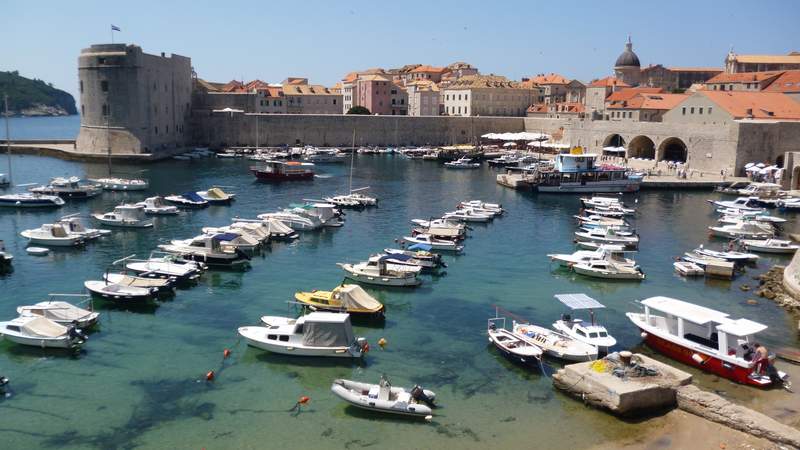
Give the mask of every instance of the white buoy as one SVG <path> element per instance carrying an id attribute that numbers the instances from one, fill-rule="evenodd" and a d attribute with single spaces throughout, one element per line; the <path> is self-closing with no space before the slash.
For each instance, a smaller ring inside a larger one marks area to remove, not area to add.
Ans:
<path id="1" fill-rule="evenodd" d="M 648 334 L 645 332 L 641 332 L 640 336 L 644 339 L 645 338 L 646 338 Z"/>
<path id="2" fill-rule="evenodd" d="M 49 253 L 49 249 L 48 248 L 40 247 L 27 247 L 26 250 L 28 254 L 38 256 L 43 256 L 48 254 Z"/>

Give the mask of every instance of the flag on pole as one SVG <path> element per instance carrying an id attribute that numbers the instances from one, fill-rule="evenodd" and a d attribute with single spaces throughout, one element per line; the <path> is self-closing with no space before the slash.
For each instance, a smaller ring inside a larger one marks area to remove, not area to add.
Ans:
<path id="1" fill-rule="evenodd" d="M 120 31 L 122 30 L 118 27 L 112 24 L 111 26 L 111 30 L 114 31 Z"/>

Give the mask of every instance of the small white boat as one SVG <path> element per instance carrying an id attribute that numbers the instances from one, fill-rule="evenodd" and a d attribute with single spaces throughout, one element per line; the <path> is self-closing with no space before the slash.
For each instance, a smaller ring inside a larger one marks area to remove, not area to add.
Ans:
<path id="1" fill-rule="evenodd" d="M 624 257 L 626 253 L 621 246 L 610 246 L 601 244 L 597 250 L 579 250 L 571 254 L 547 254 L 551 261 L 557 261 L 561 267 L 571 267 L 572 265 L 586 262 L 594 260 L 600 260 L 607 259 L 623 265 L 636 266 L 635 260 Z"/>
<path id="2" fill-rule="evenodd" d="M 11 253 L 6 250 L 5 244 L 3 240 L 0 240 L 0 269 L 6 268 L 11 265 L 14 257 Z"/>
<path id="3" fill-rule="evenodd" d="M 258 249 L 262 243 L 260 235 L 253 235 L 249 230 L 234 228 L 230 226 L 224 227 L 203 227 L 202 232 L 206 235 L 214 236 L 219 234 L 232 233 L 235 237 L 231 236 L 231 239 L 221 241 L 222 247 L 229 247 L 245 251 L 254 251 Z"/>
<path id="4" fill-rule="evenodd" d="M 787 240 L 769 239 L 756 240 L 752 239 L 745 239 L 740 242 L 749 251 L 765 253 L 786 254 L 794 254 L 800 247 L 799 245 Z"/>
<path id="5" fill-rule="evenodd" d="M 582 197 L 580 200 L 584 207 L 610 207 L 608 206 L 617 207 L 625 207 L 624 203 L 618 197 L 596 196 L 590 197 Z"/>
<path id="6" fill-rule="evenodd" d="M 459 202 L 458 208 L 474 208 L 480 210 L 484 210 L 491 211 L 498 215 L 502 215 L 505 211 L 501 204 L 484 202 L 480 200 L 470 200 L 466 201 Z"/>
<path id="7" fill-rule="evenodd" d="M 68 215 L 59 219 L 57 223 L 63 225 L 68 232 L 74 234 L 82 236 L 87 241 L 111 234 L 111 230 L 89 228 L 85 227 L 80 217 L 79 213 Z"/>
<path id="8" fill-rule="evenodd" d="M 265 221 L 275 220 L 297 231 L 306 231 L 315 230 L 321 228 L 323 224 L 319 217 L 303 214 L 290 210 L 286 210 L 273 213 L 266 213 L 257 215 L 257 218 Z"/>
<path id="9" fill-rule="evenodd" d="M 173 204 L 181 208 L 186 208 L 193 209 L 204 208 L 208 206 L 209 202 L 201 197 L 195 192 L 188 192 L 178 195 L 173 195 L 164 197 L 164 200 Z"/>
<path id="10" fill-rule="evenodd" d="M 578 248 L 588 250 L 598 250 L 601 248 L 605 248 L 611 251 L 617 251 L 621 252 L 632 253 L 636 250 L 629 250 L 626 246 L 617 244 L 607 244 L 595 242 L 587 241 L 576 241 L 575 244 Z"/>
<path id="11" fill-rule="evenodd" d="M 777 202 L 777 206 L 780 210 L 785 211 L 795 211 L 800 210 L 800 198 L 790 198 L 788 199 L 782 199 Z"/>
<path id="12" fill-rule="evenodd" d="M 427 220 L 419 219 L 414 219 L 410 221 L 419 227 L 426 228 L 450 229 L 456 231 L 458 235 L 466 235 L 466 225 L 462 222 L 454 220 L 440 219 Z"/>
<path id="13" fill-rule="evenodd" d="M 363 338 L 354 336 L 349 314 L 345 313 L 319 312 L 313 312 L 296 319 L 287 317 L 269 316 L 262 317 L 261 321 L 266 326 L 247 326 L 238 328 L 238 332 L 251 346 L 279 354 L 298 356 L 308 356 L 354 358 L 362 357 L 369 349 L 367 341 Z"/>
<path id="14" fill-rule="evenodd" d="M 443 250 L 459 252 L 464 248 L 455 241 L 435 238 L 428 234 L 418 234 L 415 236 L 403 236 L 404 241 L 414 244 L 423 244 L 428 245 L 435 250 Z"/>
<path id="15" fill-rule="evenodd" d="M 737 199 L 730 201 L 724 201 L 716 200 L 718 201 L 708 200 L 712 204 L 721 208 L 742 210 L 745 211 L 749 211 L 762 212 L 764 209 L 756 205 L 753 197 L 738 197 Z"/>
<path id="16" fill-rule="evenodd" d="M 95 214 L 91 215 L 102 224 L 109 226 L 128 228 L 147 228 L 153 226 L 153 221 L 146 218 L 145 207 L 140 205 L 130 204 L 123 204 L 115 207 L 113 211 L 101 214 Z"/>
<path id="17" fill-rule="evenodd" d="M 623 280 L 643 280 L 645 275 L 638 266 L 632 266 L 620 264 L 612 261 L 604 260 L 593 260 L 586 262 L 572 265 L 572 270 L 579 274 L 595 278 Z"/>
<path id="18" fill-rule="evenodd" d="M 160 196 L 153 196 L 155 197 L 150 197 L 141 202 L 136 203 L 136 205 L 143 206 L 145 214 L 156 215 L 176 215 L 180 213 L 178 207 L 164 203 L 164 198 Z"/>
<path id="19" fill-rule="evenodd" d="M 64 247 L 77 246 L 85 243 L 86 237 L 80 234 L 69 232 L 63 224 L 57 223 L 52 224 L 43 224 L 38 228 L 25 230 L 20 233 L 21 236 L 29 240 L 30 244 L 35 244 L 49 246 L 60 246 Z"/>
<path id="20" fill-rule="evenodd" d="M 775 224 L 781 224 L 786 222 L 788 220 L 778 217 L 766 215 L 758 214 L 756 215 L 725 215 L 720 218 L 719 222 L 723 224 L 735 224 L 739 222 L 747 220 L 752 221 L 768 223 Z"/>
<path id="21" fill-rule="evenodd" d="M 603 304 L 585 294 L 559 294 L 554 297 L 572 311 L 588 310 L 590 321 L 587 322 L 579 318 L 574 318 L 568 313 L 562 314 L 561 318 L 553 324 L 553 328 L 573 339 L 586 343 L 595 347 L 602 353 L 607 353 L 609 348 L 616 344 L 616 339 L 611 336 L 605 327 L 597 322 L 595 316 L 595 310 L 606 308 Z"/>
<path id="22" fill-rule="evenodd" d="M 574 233 L 578 241 L 589 241 L 607 244 L 611 244 L 624 245 L 631 248 L 637 248 L 639 241 L 639 237 L 635 235 L 621 235 L 613 229 L 603 228 L 596 228 L 586 231 L 577 231 Z"/>
<path id="23" fill-rule="evenodd" d="M 149 183 L 147 180 L 139 179 L 109 178 L 100 178 L 90 180 L 99 184 L 103 190 L 120 191 L 138 191 L 145 190 L 149 187 Z"/>
<path id="24" fill-rule="evenodd" d="M 21 316 L 34 316 L 43 317 L 64 326 L 74 325 L 82 329 L 88 328 L 94 325 L 98 320 L 100 313 L 81 308 L 65 301 L 57 300 L 57 298 L 72 297 L 80 297 L 88 300 L 87 295 L 70 295 L 50 294 L 50 300 L 37 303 L 33 305 L 23 306 L 17 307 L 17 313 Z"/>
<path id="25" fill-rule="evenodd" d="M 597 226 L 630 226 L 624 219 L 620 218 L 616 218 L 606 217 L 597 215 L 581 216 L 577 215 L 573 217 L 575 217 L 579 223 L 584 224 L 591 224 Z"/>
<path id="26" fill-rule="evenodd" d="M 99 280 L 89 280 L 84 282 L 85 288 L 92 294 L 100 297 L 106 299 L 119 302 L 131 303 L 136 302 L 144 302 L 153 299 L 157 293 L 157 289 L 151 288 L 138 287 L 124 284 L 118 284 L 107 281 Z"/>
<path id="27" fill-rule="evenodd" d="M 235 233 L 220 233 L 213 235 L 201 235 L 185 240 L 174 240 L 167 244 L 162 244 L 158 246 L 159 250 L 193 261 L 200 262 L 207 265 L 220 266 L 235 268 L 249 266 L 250 257 L 233 247 L 224 245 L 225 242 L 232 241 L 240 236 Z"/>
<path id="28" fill-rule="evenodd" d="M 86 340 L 86 336 L 77 328 L 73 326 L 66 327 L 44 317 L 33 315 L 24 315 L 10 321 L 0 322 L 0 335 L 8 340 L 19 344 L 43 348 L 74 348 L 83 344 Z"/>
<path id="29" fill-rule="evenodd" d="M 63 198 L 80 199 L 88 199 L 103 193 L 100 185 L 93 183 L 88 183 L 78 177 L 73 176 L 71 177 L 53 177 L 47 185 L 30 188 L 29 191 L 36 194 L 57 195 Z"/>
<path id="30" fill-rule="evenodd" d="M 30 246 L 26 248 L 26 252 L 31 255 L 36 256 L 44 256 L 48 254 L 50 250 L 48 248 L 40 247 Z"/>
<path id="31" fill-rule="evenodd" d="M 476 162 L 472 162 L 471 158 L 463 157 L 459 159 L 454 161 L 444 163 L 444 167 L 451 169 L 474 169 L 480 167 L 480 163 Z"/>
<path id="32" fill-rule="evenodd" d="M 538 368 L 543 354 L 542 348 L 530 342 L 530 339 L 523 336 L 519 336 L 510 331 L 505 328 L 505 317 L 495 317 L 487 320 L 487 334 L 489 342 L 493 344 L 504 356 L 513 361 L 525 365 L 533 366 Z"/>
<path id="33" fill-rule="evenodd" d="M 478 212 L 470 208 L 466 209 L 461 209 L 446 213 L 441 217 L 446 220 L 453 220 L 467 222 L 488 222 L 494 219 L 494 214 L 486 214 Z"/>
<path id="34" fill-rule="evenodd" d="M 409 390 L 399 387 L 393 387 L 382 375 L 379 384 L 371 384 L 341 379 L 334 380 L 330 390 L 338 397 L 356 407 L 371 411 L 409 416 L 422 417 L 428 420 L 432 419 L 432 408 L 435 397 L 434 393 L 416 386 Z"/>
<path id="35" fill-rule="evenodd" d="M 219 187 L 213 187 L 209 189 L 204 191 L 197 191 L 196 194 L 201 198 L 205 200 L 212 205 L 229 205 L 235 198 L 235 194 L 227 193 Z"/>
<path id="36" fill-rule="evenodd" d="M 733 224 L 718 226 L 712 226 L 708 227 L 714 236 L 732 239 L 742 238 L 749 239 L 768 239 L 773 237 L 775 233 L 772 225 L 765 223 L 761 223 L 754 221 L 743 221 Z"/>
<path id="37" fill-rule="evenodd" d="M 680 275 L 687 276 L 701 276 L 705 274 L 705 270 L 700 265 L 690 261 L 680 260 L 682 261 L 675 261 L 673 265 L 675 269 Z"/>
<path id="38" fill-rule="evenodd" d="M 513 321 L 512 333 L 523 338 L 528 342 L 541 348 L 547 355 L 568 361 L 587 361 L 597 359 L 598 351 L 596 347 L 576 340 L 559 332 L 535 325 L 527 323 L 520 323 Z"/>
<path id="39" fill-rule="evenodd" d="M 758 260 L 760 256 L 750 253 L 745 253 L 734 251 L 717 251 L 705 248 L 703 245 L 701 245 L 693 251 L 697 254 L 725 260 L 735 262 L 753 262 Z"/>
<path id="40" fill-rule="evenodd" d="M 349 194 L 344 194 L 326 198 L 324 200 L 337 206 L 344 207 L 348 207 L 352 208 L 374 206 L 378 204 L 378 199 L 374 197 L 370 197 L 363 194 L 360 192 L 369 189 L 369 187 L 362 187 L 364 188 L 352 189 Z"/>
<path id="41" fill-rule="evenodd" d="M 202 273 L 203 269 L 198 263 L 192 262 L 187 263 L 180 261 L 173 255 L 161 257 L 152 257 L 146 260 L 138 261 L 132 261 L 126 264 L 126 268 L 137 273 L 142 277 L 155 278 L 175 278 L 177 282 L 183 283 L 193 281 L 199 278 Z"/>
<path id="42" fill-rule="evenodd" d="M 149 289 L 154 289 L 160 294 L 172 293 L 176 282 L 176 278 L 153 278 L 143 277 L 121 273 L 114 273 L 106 272 L 103 276 L 104 281 L 113 284 Z"/>
<path id="43" fill-rule="evenodd" d="M 442 256 L 438 254 L 430 252 L 432 248 L 424 244 L 415 244 L 406 249 L 399 249 L 385 248 L 384 252 L 390 256 L 389 262 L 395 264 L 403 264 L 414 265 L 421 267 L 423 271 L 433 271 L 441 267 L 447 267 L 446 263 L 442 260 Z"/>
<path id="44" fill-rule="evenodd" d="M 373 256 L 367 261 L 355 264 L 337 263 L 346 273 L 347 278 L 369 284 L 385 286 L 412 287 L 418 286 L 422 281 L 417 277 L 421 270 L 419 266 L 413 267 L 398 267 L 392 268 L 387 261 L 388 255 Z"/>

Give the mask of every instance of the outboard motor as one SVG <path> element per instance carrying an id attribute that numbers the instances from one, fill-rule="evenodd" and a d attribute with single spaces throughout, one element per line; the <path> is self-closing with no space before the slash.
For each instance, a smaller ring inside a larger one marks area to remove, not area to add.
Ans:
<path id="1" fill-rule="evenodd" d="M 88 336 L 81 331 L 83 330 L 78 329 L 76 325 L 73 325 L 68 328 L 67 334 L 71 340 L 79 339 L 83 341 L 84 341 L 88 340 Z"/>
<path id="2" fill-rule="evenodd" d="M 410 392 L 412 398 L 420 402 L 422 402 L 429 406 L 429 407 L 434 408 L 435 406 L 433 397 L 428 395 L 423 388 L 422 389 L 419 385 L 415 385 Z"/>

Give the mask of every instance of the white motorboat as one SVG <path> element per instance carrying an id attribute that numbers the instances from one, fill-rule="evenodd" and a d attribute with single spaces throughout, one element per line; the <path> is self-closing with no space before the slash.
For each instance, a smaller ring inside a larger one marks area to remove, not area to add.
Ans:
<path id="1" fill-rule="evenodd" d="M 346 161 L 347 155 L 341 152 L 337 149 L 313 149 L 313 150 L 305 152 L 304 160 L 315 164 L 336 163 L 343 163 Z"/>
<path id="2" fill-rule="evenodd" d="M 185 240 L 174 240 L 167 244 L 162 244 L 157 247 L 163 251 L 193 261 L 201 262 L 210 266 L 220 266 L 234 268 L 249 266 L 250 257 L 235 248 L 222 244 L 225 242 L 233 240 L 240 236 L 235 233 L 220 233 L 213 235 L 201 235 Z"/>
<path id="3" fill-rule="evenodd" d="M 457 235 L 466 235 L 466 225 L 462 222 L 454 220 L 440 219 L 426 220 L 418 219 L 414 219 L 410 221 L 420 227 L 428 229 L 432 228 L 447 229 L 455 230 Z"/>
<path id="4" fill-rule="evenodd" d="M 230 231 L 252 238 L 262 244 L 266 244 L 270 241 L 271 235 L 270 229 L 268 224 L 261 221 L 253 222 L 236 220 L 227 227 L 222 227 Z M 293 231 L 290 228 L 289 231 Z"/>
<path id="5" fill-rule="evenodd" d="M 587 250 L 598 250 L 601 248 L 605 248 L 612 251 L 623 251 L 627 253 L 632 253 L 636 250 L 629 250 L 626 246 L 617 244 L 607 244 L 595 242 L 587 241 L 576 241 L 575 245 L 579 248 Z"/>
<path id="6" fill-rule="evenodd" d="M 420 417 L 430 420 L 432 419 L 432 408 L 436 393 L 416 386 L 409 390 L 399 387 L 393 387 L 382 375 L 379 384 L 371 384 L 342 379 L 335 379 L 330 390 L 339 398 L 356 407 L 367 410 L 384 413 Z"/>
<path id="7" fill-rule="evenodd" d="M 296 319 L 287 317 L 269 316 L 262 316 L 261 321 L 265 326 L 247 326 L 238 328 L 238 332 L 251 346 L 279 354 L 298 356 L 307 356 L 357 358 L 361 357 L 370 349 L 366 339 L 354 336 L 350 320 L 350 315 L 346 313 L 320 312 L 312 312 Z"/>
<path id="8" fill-rule="evenodd" d="M 145 214 L 158 215 L 175 215 L 179 214 L 179 210 L 177 206 L 171 205 L 164 203 L 164 198 L 160 196 L 153 196 L 155 197 L 150 197 L 141 202 L 136 203 L 136 205 L 143 206 Z"/>
<path id="9" fill-rule="evenodd" d="M 477 162 L 472 162 L 471 158 L 466 157 L 462 157 L 457 160 L 444 163 L 444 167 L 451 169 L 474 169 L 479 168 L 481 164 Z"/>
<path id="10" fill-rule="evenodd" d="M 571 254 L 547 254 L 551 261 L 557 261 L 561 267 L 570 267 L 575 264 L 583 263 L 594 260 L 602 260 L 607 259 L 623 265 L 636 266 L 635 260 L 624 257 L 626 253 L 621 246 L 612 246 L 600 245 L 597 250 L 579 250 Z"/>
<path id="11" fill-rule="evenodd" d="M 155 289 L 160 294 L 170 294 L 174 292 L 174 286 L 177 280 L 176 278 L 153 278 L 143 277 L 121 273 L 117 273 L 105 272 L 102 279 L 110 284 L 114 284 L 149 289 Z"/>
<path id="12" fill-rule="evenodd" d="M 109 178 L 100 178 L 89 180 L 99 184 L 102 189 L 113 191 L 138 191 L 145 190 L 149 187 L 149 183 L 147 180 L 139 179 Z"/>
<path id="13" fill-rule="evenodd" d="M 31 255 L 36 256 L 46 256 L 51 251 L 47 248 L 43 247 L 38 247 L 28 246 L 30 247 L 26 247 L 26 252 Z"/>
<path id="14" fill-rule="evenodd" d="M 593 260 L 576 264 L 571 266 L 572 270 L 581 275 L 597 278 L 624 280 L 643 280 L 645 275 L 638 266 L 632 266 L 620 264 L 612 261 L 604 260 Z"/>
<path id="15" fill-rule="evenodd" d="M 606 308 L 603 304 L 585 294 L 559 294 L 554 297 L 573 312 L 576 311 L 587 310 L 589 314 L 589 323 L 579 318 L 573 318 L 571 314 L 562 314 L 560 319 L 553 324 L 553 328 L 568 336 L 573 339 L 586 343 L 595 347 L 602 353 L 607 353 L 609 348 L 616 344 L 616 339 L 611 336 L 605 327 L 597 322 L 595 316 L 595 310 Z"/>
<path id="16" fill-rule="evenodd" d="M 290 205 L 290 212 L 301 216 L 318 219 L 321 222 L 322 226 L 329 227 L 341 227 L 344 223 L 341 213 L 334 204 L 319 202 L 310 202 L 300 205 Z"/>
<path id="17" fill-rule="evenodd" d="M 757 214 L 755 215 L 725 215 L 720 218 L 719 222 L 723 224 L 735 224 L 742 221 L 752 221 L 768 223 L 775 224 L 781 224 L 787 222 L 787 220 L 783 218 L 761 214 Z"/>
<path id="18" fill-rule="evenodd" d="M 773 226 L 767 223 L 762 223 L 754 221 L 743 221 L 733 224 L 718 226 L 712 226 L 708 227 L 714 236 L 732 239 L 742 238 L 749 239 L 768 239 L 774 237 L 775 232 Z"/>
<path id="19" fill-rule="evenodd" d="M 209 202 L 201 197 L 195 192 L 187 192 L 179 195 L 172 195 L 164 197 L 164 200 L 175 205 L 180 208 L 196 209 L 208 207 Z"/>
<path id="20" fill-rule="evenodd" d="M 33 208 L 62 207 L 66 202 L 60 197 L 56 195 L 49 195 L 33 193 L 11 193 L 13 194 L 0 195 L 0 207 Z"/>
<path id="21" fill-rule="evenodd" d="M 800 198 L 790 198 L 788 199 L 782 199 L 778 201 L 776 205 L 780 210 L 785 211 L 795 211 L 800 210 Z"/>
<path id="22" fill-rule="evenodd" d="M 144 206 L 132 204 L 123 204 L 115 207 L 113 211 L 101 214 L 95 214 L 91 215 L 102 224 L 109 226 L 129 228 L 146 228 L 154 226 L 152 219 L 147 219 Z"/>
<path id="23" fill-rule="evenodd" d="M 470 208 L 468 209 L 461 209 L 446 213 L 441 217 L 446 220 L 453 220 L 467 222 L 488 222 L 494 219 L 494 214 L 490 214 L 480 213 Z"/>
<path id="24" fill-rule="evenodd" d="M 773 376 L 769 376 L 771 363 L 755 364 L 755 349 L 756 335 L 766 330 L 768 326 L 746 319 L 731 319 L 728 314 L 702 306 L 671 298 L 659 296 L 646 299 L 640 302 L 644 309 L 642 313 L 627 312 L 626 315 L 639 330 L 646 344 L 655 350 L 675 360 L 739 383 L 759 387 L 765 387 L 782 384 L 787 379 L 786 374 L 773 368 Z M 761 366 L 762 371 L 755 370 Z"/>
<path id="25" fill-rule="evenodd" d="M 306 231 L 315 230 L 321 228 L 323 224 L 319 217 L 296 213 L 289 210 L 279 211 L 280 212 L 260 214 L 256 217 L 266 222 L 266 221 L 275 220 L 297 231 Z"/>
<path id="26" fill-rule="evenodd" d="M 792 241 L 775 239 L 764 239 L 760 240 L 750 239 L 745 239 L 740 242 L 748 251 L 765 253 L 786 254 L 794 254 L 800 247 L 800 245 L 793 243 Z"/>
<path id="27" fill-rule="evenodd" d="M 590 223 L 583 223 L 579 225 L 578 230 L 583 231 L 589 231 L 597 229 L 608 230 L 612 230 L 616 235 L 621 236 L 636 236 L 636 230 L 628 226 L 608 225 L 598 225 Z"/>
<path id="28" fill-rule="evenodd" d="M 424 244 L 429 246 L 435 250 L 442 250 L 460 252 L 464 247 L 452 240 L 439 239 L 427 234 L 418 234 L 414 236 L 404 236 L 403 240 L 412 244 Z"/>
<path id="29" fill-rule="evenodd" d="M 484 202 L 480 200 L 469 200 L 460 202 L 458 206 L 459 209 L 464 208 L 474 208 L 478 210 L 483 210 L 490 211 L 497 215 L 501 215 L 505 212 L 501 204 L 491 203 Z"/>
<path id="30" fill-rule="evenodd" d="M 86 242 L 87 238 L 81 234 L 69 232 L 65 225 L 60 223 L 44 224 L 38 228 L 25 230 L 20 233 L 21 236 L 29 240 L 30 244 L 35 244 L 49 246 L 59 246 L 68 247 L 81 245 Z"/>
<path id="31" fill-rule="evenodd" d="M 597 208 L 592 209 L 587 209 L 583 211 L 586 215 L 589 215 L 614 218 L 620 219 L 627 215 L 631 214 L 619 209 Z"/>
<path id="32" fill-rule="evenodd" d="M 615 218 L 596 215 L 583 216 L 577 215 L 573 217 L 575 217 L 579 223 L 584 224 L 589 224 L 597 226 L 629 226 L 625 219 L 621 218 Z"/>
<path id="33" fill-rule="evenodd" d="M 324 200 L 337 206 L 346 207 L 364 207 L 377 205 L 378 199 L 374 197 L 366 196 L 358 191 L 369 189 L 369 187 L 352 190 L 349 194 L 344 194 L 331 197 L 326 197 Z"/>
<path id="34" fill-rule="evenodd" d="M 235 194 L 225 192 L 219 187 L 213 187 L 209 189 L 204 191 L 197 191 L 196 194 L 201 198 L 207 201 L 211 205 L 230 205 L 235 199 Z"/>
<path id="35" fill-rule="evenodd" d="M 73 326 L 64 326 L 44 317 L 33 315 L 24 315 L 10 321 L 0 322 L 0 335 L 8 340 L 19 344 L 43 348 L 77 348 L 86 341 L 86 336 L 77 328 Z"/>
<path id="36" fill-rule="evenodd" d="M 734 251 L 717 251 L 705 248 L 702 244 L 693 251 L 696 253 L 702 255 L 734 262 L 738 262 L 742 263 L 747 262 L 753 262 L 758 260 L 760 256 L 750 253 L 746 253 Z"/>
<path id="37" fill-rule="evenodd" d="M 80 297 L 86 300 L 88 296 L 78 294 L 70 295 L 50 294 L 50 300 L 37 303 L 33 305 L 21 306 L 17 307 L 17 313 L 21 316 L 32 316 L 43 317 L 64 326 L 74 325 L 81 329 L 85 329 L 94 325 L 98 321 L 100 313 L 81 308 L 65 301 L 57 300 L 58 298 L 71 297 Z"/>
<path id="38" fill-rule="evenodd" d="M 395 267 L 391 267 L 387 260 L 391 258 L 386 255 L 381 256 L 371 256 L 368 261 L 355 264 L 341 263 L 337 263 L 345 272 L 347 278 L 369 284 L 385 286 L 412 287 L 418 286 L 422 281 L 417 277 L 421 270 L 418 266 L 412 268 L 407 266 Z"/>
<path id="39" fill-rule="evenodd" d="M 279 220 L 273 219 L 262 220 L 270 234 L 270 239 L 283 240 L 283 241 L 297 239 L 299 236 L 294 229 Z"/>
<path id="40" fill-rule="evenodd" d="M 232 233 L 237 236 L 229 240 L 223 240 L 222 245 L 223 247 L 227 246 L 244 251 L 255 251 L 262 245 L 261 235 L 255 235 L 248 229 L 241 229 L 230 226 L 224 227 L 203 227 L 202 232 L 206 235 L 211 235 L 211 236 L 224 233 Z"/>
<path id="41" fill-rule="evenodd" d="M 187 263 L 177 259 L 173 254 L 161 257 L 152 256 L 146 260 L 132 261 L 126 264 L 126 268 L 137 273 L 142 277 L 155 278 L 175 278 L 177 282 L 183 283 L 193 281 L 199 278 L 202 273 L 203 269 L 198 263 L 192 262 Z"/>
<path id="42" fill-rule="evenodd" d="M 598 351 L 596 347 L 573 339 L 562 333 L 539 326 L 527 323 L 520 323 L 513 321 L 512 331 L 515 335 L 520 337 L 530 344 L 539 347 L 549 356 L 568 361 L 588 361 L 597 359 Z"/>
<path id="43" fill-rule="evenodd" d="M 112 234 L 110 230 L 87 228 L 84 225 L 79 213 L 64 216 L 56 223 L 63 225 L 68 232 L 74 234 L 82 236 L 87 241 Z"/>
<path id="44" fill-rule="evenodd" d="M 686 276 L 701 276 L 705 274 L 704 268 L 698 264 L 690 261 L 681 260 L 673 262 L 673 266 L 677 272 L 681 275 Z"/>
<path id="45" fill-rule="evenodd" d="M 747 211 L 762 212 L 764 209 L 756 205 L 753 197 L 738 197 L 737 199 L 729 201 L 715 200 L 707 200 L 711 203 L 721 208 L 729 209 L 733 209 Z"/>
<path id="46" fill-rule="evenodd" d="M 85 288 L 92 294 L 111 301 L 129 303 L 144 302 L 153 299 L 159 291 L 155 288 L 149 288 L 133 286 L 128 284 L 118 284 L 103 280 L 89 280 L 84 282 Z"/>
<path id="47" fill-rule="evenodd" d="M 406 249 L 399 249 L 385 248 L 384 251 L 387 255 L 397 257 L 388 261 L 394 264 L 402 264 L 399 257 L 408 258 L 404 260 L 406 264 L 419 266 L 424 271 L 434 271 L 441 267 L 448 267 L 442 259 L 441 255 L 430 252 L 431 247 L 424 244 L 415 244 Z"/>
<path id="48" fill-rule="evenodd" d="M 29 191 L 36 194 L 55 195 L 63 198 L 78 199 L 87 199 L 101 194 L 102 190 L 99 184 L 93 183 L 88 183 L 82 180 L 78 177 L 53 177 L 47 185 L 30 188 Z"/>
<path id="49" fill-rule="evenodd" d="M 534 344 L 526 337 L 517 335 L 507 329 L 505 324 L 506 318 L 500 317 L 496 312 L 496 317 L 487 320 L 487 334 L 489 342 L 493 344 L 504 356 L 513 361 L 525 365 L 539 367 L 543 353 L 542 348 Z"/>
<path id="50" fill-rule="evenodd" d="M 596 228 L 586 231 L 577 231 L 574 233 L 578 241 L 588 241 L 606 244 L 611 244 L 624 245 L 627 247 L 634 248 L 638 247 L 639 237 L 635 235 L 621 235 L 612 229 L 602 228 Z"/>
<path id="51" fill-rule="evenodd" d="M 590 197 L 584 197 L 580 198 L 581 204 L 585 207 L 607 207 L 611 206 L 620 208 L 625 207 L 624 203 L 618 197 L 598 196 L 594 196 Z"/>

